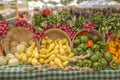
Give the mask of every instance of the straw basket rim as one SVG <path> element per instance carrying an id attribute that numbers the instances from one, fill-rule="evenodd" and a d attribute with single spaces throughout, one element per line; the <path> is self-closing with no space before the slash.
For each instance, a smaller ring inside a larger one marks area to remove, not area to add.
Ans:
<path id="1" fill-rule="evenodd" d="M 72 42 L 68 34 L 64 31 L 60 29 L 54 28 L 51 29 L 49 29 L 45 32 L 45 36 L 47 36 L 51 38 L 53 40 L 58 39 L 56 38 L 64 39 L 62 38 L 67 38 L 69 42 L 69 44 L 72 50 Z M 50 36 L 51 34 L 52 32 L 52 36 Z M 60 33 L 62 35 L 59 36 Z M 58 33 L 58 36 L 56 36 L 57 34 Z M 55 32 L 56 34 L 54 34 Z M 53 32 L 54 32 L 54 33 L 53 34 Z"/>

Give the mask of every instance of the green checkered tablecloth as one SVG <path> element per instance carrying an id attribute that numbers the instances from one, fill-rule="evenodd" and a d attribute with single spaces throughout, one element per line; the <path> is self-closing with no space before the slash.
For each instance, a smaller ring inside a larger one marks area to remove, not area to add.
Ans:
<path id="1" fill-rule="evenodd" d="M 22 66 L 15 67 L 5 66 L 1 66 L 5 68 L 4 70 L 0 70 L 0 80 L 120 80 L 120 70 L 104 70 L 97 72 L 89 72 L 73 71 L 67 71 L 69 72 L 61 71 L 51 71 L 43 72 L 39 72 L 36 70 L 31 71 L 27 71 L 23 70 L 24 67 L 29 66 L 31 65 L 20 65 Z"/>

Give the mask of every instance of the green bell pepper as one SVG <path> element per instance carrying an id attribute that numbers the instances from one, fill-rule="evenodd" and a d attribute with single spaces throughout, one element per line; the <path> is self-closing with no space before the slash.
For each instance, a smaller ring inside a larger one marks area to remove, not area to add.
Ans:
<path id="1" fill-rule="evenodd" d="M 76 38 L 73 42 L 74 46 L 75 44 L 76 46 L 80 44 L 80 40 Z"/>
<path id="2" fill-rule="evenodd" d="M 78 54 L 78 52 L 76 48 L 75 47 L 72 51 L 73 53 Z"/>
<path id="3" fill-rule="evenodd" d="M 103 70 L 102 69 L 102 64 L 99 62 L 94 62 L 92 66 L 95 71 Z"/>
<path id="4" fill-rule="evenodd" d="M 99 61 L 102 65 L 102 67 L 104 70 L 107 65 L 107 60 L 105 58 L 100 58 L 102 59 L 99 59 L 98 63 Z"/>
<path id="5" fill-rule="evenodd" d="M 113 57 L 112 54 L 108 53 L 107 52 L 104 56 L 107 61 L 108 62 L 112 61 Z"/>
<path id="6" fill-rule="evenodd" d="M 76 47 L 81 48 L 84 50 L 88 49 L 87 48 L 85 43 L 82 43 L 80 44 Z"/>
<path id="7" fill-rule="evenodd" d="M 78 55 L 85 54 L 85 53 L 82 48 L 77 48 L 78 54 Z"/>
<path id="8" fill-rule="evenodd" d="M 93 36 L 92 39 L 95 43 L 96 42 L 99 40 L 98 36 Z"/>
<path id="9" fill-rule="evenodd" d="M 103 57 L 103 53 L 102 53 L 98 51 L 95 52 L 95 53 L 98 57 L 99 59 Z"/>
<path id="10" fill-rule="evenodd" d="M 80 38 L 80 42 L 85 43 L 89 40 L 88 36 L 81 36 Z"/>
<path id="11" fill-rule="evenodd" d="M 88 55 L 92 56 L 94 54 L 90 48 L 88 48 L 85 53 Z"/>
<path id="12" fill-rule="evenodd" d="M 84 60 L 83 61 L 83 66 L 86 67 L 91 67 L 92 65 L 92 61 L 86 59 Z"/>
<path id="13" fill-rule="evenodd" d="M 98 55 L 95 54 L 91 56 L 90 59 L 90 60 L 94 62 L 98 61 L 99 58 Z"/>
<path id="14" fill-rule="evenodd" d="M 109 63 L 109 65 L 110 67 L 115 70 L 119 69 L 119 63 L 117 61 L 113 60 Z"/>
<path id="15" fill-rule="evenodd" d="M 91 47 L 93 51 L 96 51 L 100 49 L 99 45 L 95 44 Z"/>
<path id="16" fill-rule="evenodd" d="M 83 65 L 83 60 L 77 60 L 76 63 L 77 66 L 82 67 Z"/>

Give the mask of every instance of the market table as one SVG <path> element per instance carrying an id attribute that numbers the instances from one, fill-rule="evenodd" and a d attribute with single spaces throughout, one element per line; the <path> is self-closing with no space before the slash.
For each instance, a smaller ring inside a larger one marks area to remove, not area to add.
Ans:
<path id="1" fill-rule="evenodd" d="M 0 73 L 0 80 L 120 80 L 120 70 L 104 70 L 96 72 L 90 72 L 74 71 L 67 71 L 69 72 L 63 71 L 54 71 L 40 72 L 36 70 L 30 71 L 24 71 L 26 70 L 22 69 L 31 65 L 21 65 L 17 67 L 11 67 L 7 65 L 8 66 L 1 66 L 5 69 L 3 70 L 1 70 Z"/>

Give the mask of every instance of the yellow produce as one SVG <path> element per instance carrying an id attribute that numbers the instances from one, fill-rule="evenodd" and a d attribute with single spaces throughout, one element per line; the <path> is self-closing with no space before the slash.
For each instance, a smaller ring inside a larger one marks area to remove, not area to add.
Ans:
<path id="1" fill-rule="evenodd" d="M 45 64 L 49 63 L 51 61 L 56 57 L 55 54 L 52 54 L 45 62 Z"/>
<path id="2" fill-rule="evenodd" d="M 40 54 L 39 57 L 46 58 L 47 58 L 47 56 L 43 54 Z"/>
<path id="3" fill-rule="evenodd" d="M 22 60 L 22 58 L 25 53 L 22 52 L 22 54 L 21 52 L 18 59 L 21 60 Z"/>
<path id="4" fill-rule="evenodd" d="M 16 58 L 19 58 L 20 54 L 17 52 L 14 54 Z"/>
<path id="5" fill-rule="evenodd" d="M 68 56 L 70 58 L 74 56 L 75 54 L 71 52 Z"/>
<path id="6" fill-rule="evenodd" d="M 113 55 L 113 59 L 118 62 L 119 62 L 120 65 L 120 40 L 117 36 L 116 39 L 115 37 L 113 41 L 109 41 L 107 45 L 107 51 Z"/>
<path id="7" fill-rule="evenodd" d="M 60 59 L 56 57 L 55 59 L 54 57 L 54 63 L 60 67 L 60 68 L 64 69 L 64 68 Z"/>
<path id="8" fill-rule="evenodd" d="M 62 44 L 64 44 L 68 43 L 68 41 L 65 37 L 63 40 L 62 38 Z"/>
<path id="9" fill-rule="evenodd" d="M 47 54 L 48 53 L 47 49 L 43 48 L 39 50 L 40 54 Z"/>
<path id="10" fill-rule="evenodd" d="M 65 53 L 70 53 L 71 52 L 71 48 L 67 45 L 67 47 L 65 51 L 67 52 Z"/>
<path id="11" fill-rule="evenodd" d="M 43 58 L 40 58 L 39 61 L 42 65 L 45 61 Z"/>
<path id="12" fill-rule="evenodd" d="M 51 39 L 47 39 L 47 44 L 51 44 L 52 42 L 52 40 Z"/>
<path id="13" fill-rule="evenodd" d="M 32 63 L 32 57 L 29 57 L 28 59 L 28 63 Z"/>
<path id="14" fill-rule="evenodd" d="M 32 51 L 26 51 L 26 53 L 28 57 L 32 56 Z"/>
<path id="15" fill-rule="evenodd" d="M 28 47 L 26 51 L 31 51 L 35 48 L 36 44 L 35 42 L 32 42 L 32 44 L 29 48 Z"/>
<path id="16" fill-rule="evenodd" d="M 41 42 L 41 44 L 46 45 L 47 43 L 48 42 L 44 39 L 42 39 Z"/>
<path id="17" fill-rule="evenodd" d="M 66 61 L 70 59 L 66 56 L 63 56 L 59 54 L 57 54 L 57 57 L 63 61 Z"/>
<path id="18" fill-rule="evenodd" d="M 34 58 L 39 58 L 39 55 L 37 47 L 36 46 L 34 50 L 36 50 L 32 53 L 34 54 Z"/>
<path id="19" fill-rule="evenodd" d="M 54 50 L 46 55 L 46 57 L 48 57 L 52 55 L 53 54 L 54 54 L 58 53 L 58 49 L 54 49 Z"/>
<path id="20" fill-rule="evenodd" d="M 39 63 L 37 59 L 35 58 L 33 58 L 32 61 L 32 65 L 38 65 Z"/>
<path id="21" fill-rule="evenodd" d="M 28 59 L 26 54 L 25 53 L 22 57 L 22 61 L 25 62 L 27 62 Z"/>
<path id="22" fill-rule="evenodd" d="M 57 65 L 53 62 L 55 61 L 50 61 L 50 66 L 55 66 Z"/>
<path id="23" fill-rule="evenodd" d="M 47 43 L 45 44 L 46 43 L 40 42 L 43 43 L 43 44 L 40 45 L 43 46 L 44 45 L 45 47 L 40 49 L 39 52 L 40 52 L 39 57 L 39 62 L 42 64 L 49 64 L 51 66 L 58 66 L 62 69 L 63 69 L 68 65 L 69 61 L 70 58 L 74 56 L 75 55 L 71 52 L 71 48 L 70 48 L 68 40 L 66 38 L 62 39 L 57 39 L 54 41 L 53 41 L 47 37 L 46 37 L 42 40 L 46 40 Z"/>
<path id="24" fill-rule="evenodd" d="M 41 44 L 40 47 L 41 48 L 46 48 L 46 45 Z"/>
<path id="25" fill-rule="evenodd" d="M 69 61 L 64 61 L 63 64 L 64 68 L 65 67 L 68 65 Z"/>
<path id="26" fill-rule="evenodd" d="M 48 49 L 48 53 L 52 51 L 54 49 L 55 45 L 54 43 L 51 43 Z"/>

